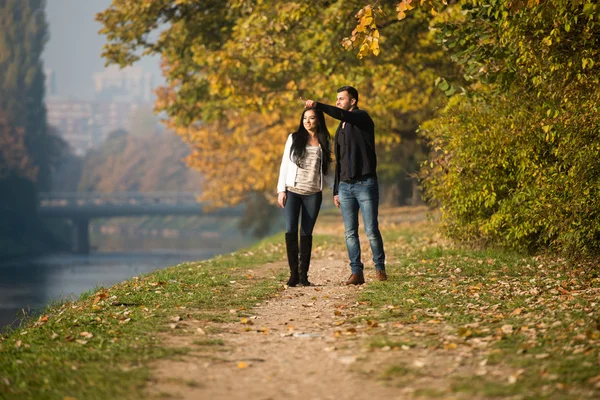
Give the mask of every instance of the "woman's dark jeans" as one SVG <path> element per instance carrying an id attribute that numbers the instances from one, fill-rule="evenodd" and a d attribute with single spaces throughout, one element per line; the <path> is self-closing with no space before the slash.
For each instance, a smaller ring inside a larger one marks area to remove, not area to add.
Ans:
<path id="1" fill-rule="evenodd" d="M 286 233 L 297 233 L 298 229 L 300 213 L 301 213 L 301 217 L 300 236 L 308 236 L 312 235 L 313 229 L 317 219 L 322 201 L 322 191 L 308 195 L 300 195 L 286 190 L 287 197 L 284 209 L 284 213 L 286 224 Z"/>

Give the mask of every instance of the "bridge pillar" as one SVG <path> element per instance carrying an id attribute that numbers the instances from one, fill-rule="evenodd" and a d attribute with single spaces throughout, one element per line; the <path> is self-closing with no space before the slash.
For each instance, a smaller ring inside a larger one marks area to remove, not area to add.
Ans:
<path id="1" fill-rule="evenodd" d="M 72 220 L 73 232 L 73 237 L 72 235 L 73 243 L 73 251 L 78 254 L 89 254 L 90 250 L 89 225 L 89 218 L 78 218 Z"/>

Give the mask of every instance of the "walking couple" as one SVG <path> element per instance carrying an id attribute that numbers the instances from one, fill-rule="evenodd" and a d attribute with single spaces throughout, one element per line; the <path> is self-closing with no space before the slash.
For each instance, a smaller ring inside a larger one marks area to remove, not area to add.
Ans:
<path id="1" fill-rule="evenodd" d="M 358 231 L 358 211 L 362 213 L 365 230 L 372 252 L 376 270 L 376 279 L 382 281 L 387 280 L 383 243 L 378 224 L 379 191 L 376 170 L 376 159 L 373 121 L 367 112 L 358 108 L 358 91 L 352 86 L 343 86 L 337 90 L 336 107 L 311 100 L 304 100 L 305 108 L 297 131 L 289 135 L 284 149 L 277 188 L 279 205 L 284 209 L 286 228 L 285 240 L 290 271 L 288 286 L 309 286 L 308 274 L 312 247 L 312 234 L 322 202 L 322 190 L 325 182 L 332 186 L 335 206 L 340 208 L 345 228 L 345 237 L 352 275 L 343 284 L 358 285 L 365 283 Z M 325 122 L 324 113 L 340 121 L 333 142 L 336 166 L 333 180 L 330 169 L 331 155 L 330 135 Z M 300 241 L 298 234 L 300 213 Z"/>

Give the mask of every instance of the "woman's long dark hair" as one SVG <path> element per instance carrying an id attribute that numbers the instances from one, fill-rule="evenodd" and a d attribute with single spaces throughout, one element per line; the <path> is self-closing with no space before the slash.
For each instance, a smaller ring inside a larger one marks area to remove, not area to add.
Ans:
<path id="1" fill-rule="evenodd" d="M 322 150 L 322 170 L 324 175 L 328 175 L 329 167 L 332 161 L 331 152 L 331 147 L 330 143 L 331 137 L 327 128 L 323 112 L 316 109 L 305 109 L 302 114 L 300 119 L 300 123 L 297 131 L 292 134 L 291 159 L 301 168 L 306 155 L 306 151 L 305 149 L 308 142 L 309 134 L 305 127 L 304 128 L 303 119 L 306 111 L 310 110 L 314 111 L 318 124 L 316 135 L 317 138 Z"/>

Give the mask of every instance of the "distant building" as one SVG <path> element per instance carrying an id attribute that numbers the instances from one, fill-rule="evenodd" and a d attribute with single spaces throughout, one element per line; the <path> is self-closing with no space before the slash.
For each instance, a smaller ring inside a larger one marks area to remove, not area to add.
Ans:
<path id="1" fill-rule="evenodd" d="M 109 134 L 119 129 L 130 130 L 131 116 L 141 108 L 152 108 L 152 74 L 144 71 L 137 67 L 129 67 L 122 70 L 115 66 L 111 66 L 102 72 L 94 74 L 95 92 L 95 100 L 91 101 L 76 99 L 64 99 L 56 96 L 55 78 L 54 71 L 46 68 L 46 105 L 49 124 L 57 128 L 62 137 L 68 142 L 74 153 L 81 156 L 103 143 Z"/>
<path id="2" fill-rule="evenodd" d="M 150 104 L 130 103 L 98 101 L 90 101 L 56 98 L 46 99 L 48 123 L 57 128 L 62 137 L 67 141 L 76 155 L 82 156 L 90 150 L 97 147 L 104 142 L 110 133 L 119 129 L 129 130 L 130 116 L 141 107 L 150 107 Z"/>
<path id="3" fill-rule="evenodd" d="M 153 79 L 152 74 L 144 71 L 138 67 L 127 67 L 123 69 L 113 65 L 102 72 L 94 73 L 95 91 L 95 97 L 97 100 L 108 101 L 131 102 L 141 102 L 148 103 L 152 101 Z"/>
<path id="4" fill-rule="evenodd" d="M 83 155 L 89 149 L 93 147 L 98 138 L 98 132 L 94 125 L 93 110 L 92 104 L 89 102 L 55 98 L 46 98 L 48 124 L 58 129 L 59 133 L 69 143 L 76 155 Z"/>

